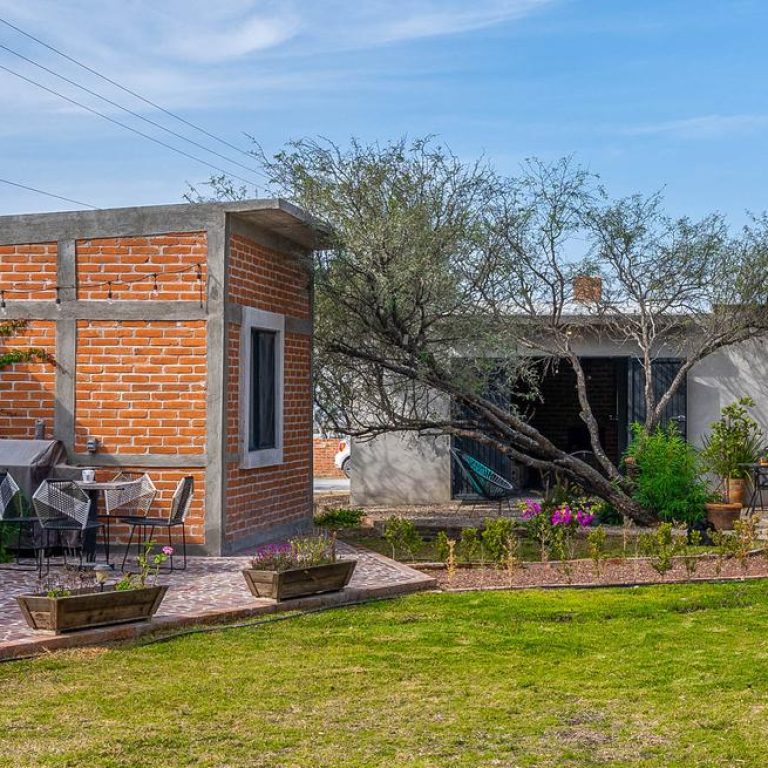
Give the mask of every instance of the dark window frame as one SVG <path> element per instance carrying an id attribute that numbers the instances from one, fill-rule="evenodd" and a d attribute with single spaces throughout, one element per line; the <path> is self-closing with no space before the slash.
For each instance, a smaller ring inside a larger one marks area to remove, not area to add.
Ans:
<path id="1" fill-rule="evenodd" d="M 250 331 L 250 371 L 248 371 L 249 389 L 248 395 L 249 401 L 248 448 L 249 452 L 275 449 L 279 447 L 278 430 L 278 388 L 277 371 L 279 363 L 278 358 L 278 331 L 252 327 Z"/>

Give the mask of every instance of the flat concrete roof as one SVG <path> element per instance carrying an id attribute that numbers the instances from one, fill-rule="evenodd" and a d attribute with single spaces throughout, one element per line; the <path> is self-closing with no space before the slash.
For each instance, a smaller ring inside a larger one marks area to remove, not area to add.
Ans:
<path id="1" fill-rule="evenodd" d="M 183 203 L 179 204 L 9 215 L 0 217 L 0 244 L 12 244 L 51 241 L 69 236 L 77 239 L 148 234 L 159 234 L 166 232 L 202 229 L 225 214 L 229 214 L 286 239 L 309 251 L 319 248 L 330 232 L 330 228 L 299 207 L 282 198 L 270 198 L 231 202 Z"/>

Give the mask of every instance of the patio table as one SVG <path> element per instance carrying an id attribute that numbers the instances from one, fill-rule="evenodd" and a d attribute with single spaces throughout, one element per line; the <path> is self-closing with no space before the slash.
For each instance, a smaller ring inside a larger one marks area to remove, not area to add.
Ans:
<path id="1" fill-rule="evenodd" d="M 105 523 L 105 555 L 107 563 L 110 563 L 109 552 L 110 530 L 110 517 L 104 504 L 104 514 L 99 513 L 99 496 L 107 492 L 128 488 L 138 481 L 134 480 L 92 481 L 74 480 L 73 482 L 89 496 L 91 507 L 89 515 L 90 519 L 103 519 Z M 96 535 L 96 530 L 87 533 L 83 548 L 88 551 L 91 560 L 95 557 Z"/>

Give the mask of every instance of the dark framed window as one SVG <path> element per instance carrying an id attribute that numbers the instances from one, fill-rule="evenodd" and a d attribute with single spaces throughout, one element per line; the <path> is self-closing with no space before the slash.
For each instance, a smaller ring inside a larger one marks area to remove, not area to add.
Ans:
<path id="1" fill-rule="evenodd" d="M 251 333 L 250 404 L 249 451 L 277 448 L 277 403 L 276 380 L 277 332 L 253 329 Z"/>

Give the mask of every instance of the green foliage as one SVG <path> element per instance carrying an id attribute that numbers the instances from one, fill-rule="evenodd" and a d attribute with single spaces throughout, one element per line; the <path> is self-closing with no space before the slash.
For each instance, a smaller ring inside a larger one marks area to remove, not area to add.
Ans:
<path id="1" fill-rule="evenodd" d="M 699 465 L 697 453 L 682 437 L 672 422 L 666 429 L 659 427 L 649 434 L 640 424 L 635 423 L 632 427 L 633 438 L 626 455 L 634 457 L 637 470 L 636 485 L 634 495 L 635 500 L 663 521 L 692 523 L 703 518 L 705 502 L 709 499 L 706 485 L 699 476 Z"/>
<path id="2" fill-rule="evenodd" d="M 661 524 L 653 531 L 641 534 L 639 538 L 639 546 L 642 553 L 650 558 L 650 564 L 663 579 L 668 571 L 673 568 L 673 558 L 685 550 L 685 540 L 674 535 L 672 523 L 666 522 Z"/>
<path id="3" fill-rule="evenodd" d="M 364 515 L 364 510 L 359 508 L 351 508 L 340 507 L 336 508 L 329 508 L 314 516 L 314 526 L 335 530 L 349 528 L 355 528 L 359 526 Z"/>
<path id="4" fill-rule="evenodd" d="M 711 431 L 704 441 L 701 457 L 704 468 L 714 473 L 724 480 L 731 478 L 748 478 L 749 470 L 739 465 L 757 462 L 765 448 L 764 435 L 758 424 L 749 414 L 747 409 L 756 405 L 750 397 L 743 397 L 738 400 L 722 408 L 720 419 L 710 425 Z"/>
<path id="5" fill-rule="evenodd" d="M 28 348 L 0 352 L 0 370 L 14 364 L 35 361 L 44 361 L 49 360 L 49 356 L 46 351 L 38 348 Z M 24 329 L 26 325 L 26 321 L 8 321 L 4 322 L 0 322 L 0 339 L 11 337 L 20 331 Z"/>
<path id="6" fill-rule="evenodd" d="M 597 522 L 602 525 L 624 525 L 624 516 L 610 503 L 601 499 L 596 499 L 592 501 L 591 510 L 594 514 Z"/>
<path id="7" fill-rule="evenodd" d="M 458 543 L 458 549 L 460 557 L 466 562 L 477 562 L 479 558 L 482 545 L 478 530 L 477 528 L 469 527 L 462 530 L 460 539 Z"/>
<path id="8" fill-rule="evenodd" d="M 435 551 L 438 559 L 442 562 L 447 562 L 451 548 L 449 543 L 449 539 L 445 531 L 439 531 L 435 539 Z"/>
<path id="9" fill-rule="evenodd" d="M 600 568 L 600 563 L 604 555 L 606 540 L 606 531 L 601 525 L 589 530 L 587 534 L 588 554 L 594 565 L 596 575 L 599 576 Z"/>
<path id="10" fill-rule="evenodd" d="M 384 536 L 392 549 L 393 558 L 400 556 L 414 557 L 415 552 L 423 545 L 423 541 L 417 530 L 415 525 L 412 521 L 400 516 L 392 516 L 386 521 L 384 529 Z"/>
<path id="11" fill-rule="evenodd" d="M 485 520 L 484 527 L 481 537 L 483 546 L 490 559 L 499 566 L 504 566 L 512 548 L 517 549 L 515 545 L 516 537 L 514 523 L 510 518 L 489 518 Z"/>

